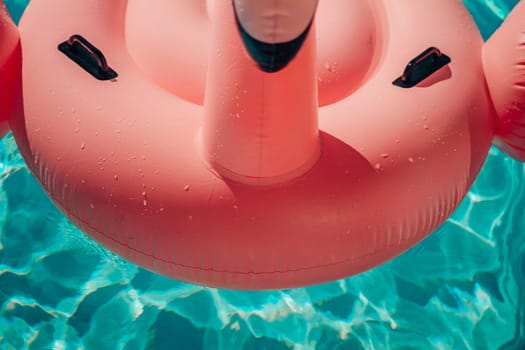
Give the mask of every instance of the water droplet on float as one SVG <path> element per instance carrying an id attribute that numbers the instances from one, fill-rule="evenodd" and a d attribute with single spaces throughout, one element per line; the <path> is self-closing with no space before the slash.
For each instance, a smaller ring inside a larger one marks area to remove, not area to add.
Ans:
<path id="1" fill-rule="evenodd" d="M 190 189 L 190 185 L 186 185 L 184 188 L 185 191 L 189 191 Z"/>
<path id="2" fill-rule="evenodd" d="M 147 206 L 148 202 L 147 201 L 147 195 L 146 191 L 143 191 L 141 194 L 143 198 L 143 205 L 146 206 Z"/>
<path id="3" fill-rule="evenodd" d="M 75 128 L 74 132 L 75 130 L 75 133 L 79 133 L 79 128 L 77 128 L 79 127 Z"/>
<path id="4" fill-rule="evenodd" d="M 334 63 L 325 63 L 325 69 L 329 72 L 334 73 L 336 70 L 336 64 Z"/>
<path id="5" fill-rule="evenodd" d="M 409 157 L 408 160 L 411 164 L 412 163 L 414 162 L 414 159 L 411 157 Z"/>
<path id="6" fill-rule="evenodd" d="M 114 176 L 114 180 L 117 181 L 118 181 L 118 176 L 116 173 Z"/>
<path id="7" fill-rule="evenodd" d="M 429 130 L 429 126 L 425 124 L 424 126 L 423 126 L 425 130 Z"/>
<path id="8" fill-rule="evenodd" d="M 382 165 L 380 163 L 376 163 L 374 167 L 376 170 L 382 171 L 383 169 Z"/>
<path id="9" fill-rule="evenodd" d="M 384 153 L 380 155 L 382 156 L 381 157 L 385 159 L 389 158 L 389 154 L 385 153 Z"/>
<path id="10" fill-rule="evenodd" d="M 84 180 L 83 178 L 81 181 L 82 184 L 85 184 L 86 182 L 85 178 Z"/>
<path id="11" fill-rule="evenodd" d="M 83 150 L 85 149 L 85 143 L 83 143 L 80 145 L 80 149 Z"/>

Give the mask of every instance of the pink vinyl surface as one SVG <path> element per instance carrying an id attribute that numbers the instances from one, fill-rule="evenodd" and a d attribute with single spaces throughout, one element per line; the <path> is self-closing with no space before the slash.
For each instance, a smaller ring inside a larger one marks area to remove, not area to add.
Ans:
<path id="1" fill-rule="evenodd" d="M 8 121 L 13 113 L 13 109 L 20 96 L 20 87 L 16 84 L 19 80 L 20 68 L 20 46 L 17 28 L 11 19 L 2 0 L 0 0 L 0 137 L 4 135 L 9 130 Z"/>
<path id="2" fill-rule="evenodd" d="M 57 0 L 32 1 L 21 23 L 24 112 L 14 115 L 10 124 L 24 157 L 57 205 L 80 227 L 99 242 L 141 266 L 178 279 L 212 286 L 246 289 L 283 288 L 319 283 L 355 274 L 382 263 L 414 245 L 440 225 L 461 201 L 484 161 L 499 122 L 484 77 L 483 42 L 471 17 L 459 1 L 357 0 L 319 1 L 314 25 L 297 57 L 282 71 L 270 74 L 260 71 L 244 49 L 235 24 L 231 1 L 161 1 L 152 8 L 146 0 L 100 0 L 65 2 Z M 74 34 L 81 34 L 103 52 L 110 66 L 120 74 L 114 81 L 97 81 L 55 48 Z M 438 48 L 453 60 L 413 88 L 405 89 L 392 85 L 409 61 L 431 45 Z M 519 4 L 508 25 L 510 31 L 518 30 L 525 6 Z M 497 103 L 505 104 L 509 95 L 492 95 Z M 515 120 L 524 119 L 522 104 Z M 505 87 L 489 85 L 491 93 Z M 491 58 L 493 50 L 486 48 L 484 55 Z"/>

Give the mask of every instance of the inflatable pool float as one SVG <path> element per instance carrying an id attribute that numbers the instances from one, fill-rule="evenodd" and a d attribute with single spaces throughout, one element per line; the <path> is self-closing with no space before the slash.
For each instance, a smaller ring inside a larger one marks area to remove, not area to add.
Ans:
<path id="1" fill-rule="evenodd" d="M 30 2 L 19 27 L 23 59 L 20 76 L 11 86 L 17 95 L 9 123 L 24 159 L 55 203 L 74 223 L 101 244 L 138 265 L 173 278 L 210 286 L 241 289 L 287 288 L 325 282 L 358 273 L 393 258 L 419 242 L 443 222 L 462 200 L 480 169 L 494 137 L 498 145 L 516 159 L 525 160 L 525 2 L 520 2 L 499 30 L 485 45 L 472 19 L 460 1 L 358 0 L 300 1 L 230 0 L 201 1 L 91 0 L 43 0 Z"/>
<path id="2" fill-rule="evenodd" d="M 20 45 L 18 31 L 15 25 L 11 19 L 3 2 L 0 0 L 0 91 L 0 137 L 4 135 L 9 129 L 8 120 L 9 116 L 18 113 L 12 108 L 16 108 L 17 94 L 20 90 L 20 86 L 16 85 L 19 80 L 18 78 L 20 71 Z"/>

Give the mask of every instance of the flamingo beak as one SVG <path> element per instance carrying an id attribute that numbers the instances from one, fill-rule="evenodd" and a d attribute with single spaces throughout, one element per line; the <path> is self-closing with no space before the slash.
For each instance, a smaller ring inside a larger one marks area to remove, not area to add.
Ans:
<path id="1" fill-rule="evenodd" d="M 274 73 L 283 69 L 296 57 L 309 33 L 312 25 L 317 4 L 317 0 L 301 2 L 301 5 L 305 4 L 306 8 L 296 11 L 297 3 L 293 0 L 270 1 L 258 0 L 233 0 L 233 5 L 237 27 L 243 43 L 248 53 L 262 71 L 269 73 Z"/>

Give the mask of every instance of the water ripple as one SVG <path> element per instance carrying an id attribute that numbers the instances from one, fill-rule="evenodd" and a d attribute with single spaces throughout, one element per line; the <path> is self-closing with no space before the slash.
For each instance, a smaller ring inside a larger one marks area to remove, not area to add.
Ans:
<path id="1" fill-rule="evenodd" d="M 151 273 L 124 261 L 87 238 L 55 209 L 24 165 L 12 137 L 8 136 L 0 142 L 0 349 L 172 349 L 277 349 L 521 349 L 525 348 L 525 235 L 525 195 L 524 166 L 493 148 L 479 177 L 468 195 L 449 220 L 421 244 L 393 261 L 354 277 L 308 288 L 263 292 L 239 292 L 200 287 L 171 280 Z M 517 0 L 471 0 L 466 3 L 476 17 L 485 37 L 496 27 Z M 26 0 L 8 0 L 7 5 L 18 17 Z"/>

